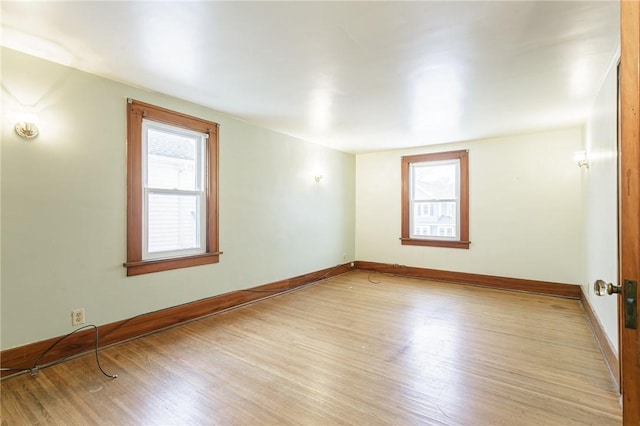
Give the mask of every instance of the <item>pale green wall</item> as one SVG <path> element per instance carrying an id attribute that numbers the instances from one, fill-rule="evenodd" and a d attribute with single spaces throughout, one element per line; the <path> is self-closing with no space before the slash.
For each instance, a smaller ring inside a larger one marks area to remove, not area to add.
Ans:
<path id="1" fill-rule="evenodd" d="M 363 260 L 453 271 L 576 284 L 580 283 L 582 245 L 580 170 L 573 158 L 574 152 L 580 149 L 582 141 L 582 128 L 577 127 L 558 130 L 452 144 L 358 155 L 356 161 L 356 257 Z M 400 166 L 401 156 L 459 149 L 469 149 L 470 199 L 470 246 L 468 250 L 436 247 L 404 246 L 399 242 L 401 221 L 401 185 Z"/>
<path id="2" fill-rule="evenodd" d="M 70 310 L 84 306 L 88 323 L 103 324 L 214 295 L 271 282 L 339 264 L 354 259 L 355 157 L 261 128 L 181 100 L 153 93 L 8 50 L 3 48 L 1 70 L 2 85 L 1 222 L 1 349 L 5 349 L 71 332 Z M 125 99 L 130 97 L 220 123 L 220 248 L 224 253 L 219 264 L 169 271 L 127 278 L 122 264 L 126 258 Z M 36 140 L 24 141 L 12 130 L 20 106 L 34 104 L 39 111 L 41 134 Z M 319 184 L 312 177 L 319 171 L 325 176 Z"/>

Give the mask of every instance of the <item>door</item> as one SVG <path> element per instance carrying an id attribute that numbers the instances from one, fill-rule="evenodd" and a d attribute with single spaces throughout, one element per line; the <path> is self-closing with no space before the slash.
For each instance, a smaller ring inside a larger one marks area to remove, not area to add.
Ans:
<path id="1" fill-rule="evenodd" d="M 620 73 L 620 127 L 621 131 L 619 159 L 620 163 L 619 212 L 620 236 L 619 240 L 620 272 L 619 283 L 623 286 L 622 291 L 631 289 L 630 282 L 640 282 L 640 66 L 640 2 L 621 0 L 621 50 Z M 633 313 L 626 303 L 625 298 L 633 297 L 637 300 L 638 295 L 637 286 L 632 295 L 629 290 L 620 300 L 619 319 L 619 352 L 623 409 L 623 422 L 625 426 L 640 426 L 640 329 L 625 327 L 625 314 L 638 314 L 636 305 Z"/>

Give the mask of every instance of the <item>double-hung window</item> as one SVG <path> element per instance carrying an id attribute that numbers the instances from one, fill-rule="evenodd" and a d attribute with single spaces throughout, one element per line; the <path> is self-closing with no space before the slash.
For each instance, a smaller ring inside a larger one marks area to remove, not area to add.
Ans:
<path id="1" fill-rule="evenodd" d="M 208 134 L 185 130 L 181 128 L 143 119 L 142 139 L 143 143 L 143 216 L 143 259 L 150 259 L 185 256 L 205 253 L 206 205 L 206 197 L 204 183 L 204 149 Z"/>
<path id="2" fill-rule="evenodd" d="M 217 201 L 218 127 L 215 123 L 139 102 L 130 100 L 128 106 L 128 246 L 127 275 L 133 275 L 218 262 L 218 208 Z"/>
<path id="3" fill-rule="evenodd" d="M 416 155 L 403 157 L 401 162 L 402 178 L 402 209 L 401 241 L 403 245 L 414 245 L 465 248 L 469 248 L 468 150 Z"/>

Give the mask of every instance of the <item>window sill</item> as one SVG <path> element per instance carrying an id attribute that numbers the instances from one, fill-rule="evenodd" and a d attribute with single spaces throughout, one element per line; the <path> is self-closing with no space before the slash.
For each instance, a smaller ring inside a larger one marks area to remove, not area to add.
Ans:
<path id="1" fill-rule="evenodd" d="M 464 249 L 469 249 L 470 241 L 458 241 L 436 240 L 425 239 L 407 238 L 400 238 L 402 245 L 427 246 L 438 247 L 442 247 Z"/>
<path id="2" fill-rule="evenodd" d="M 219 256 L 223 252 L 216 252 L 214 253 L 208 253 L 192 256 L 164 259 L 158 259 L 139 261 L 127 262 L 122 265 L 127 268 L 127 276 L 132 276 L 168 270 L 177 269 L 208 264 L 219 263 Z"/>

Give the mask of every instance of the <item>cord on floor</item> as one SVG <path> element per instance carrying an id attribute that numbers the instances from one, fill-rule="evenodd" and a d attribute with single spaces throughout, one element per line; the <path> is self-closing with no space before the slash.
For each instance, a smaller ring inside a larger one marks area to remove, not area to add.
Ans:
<path id="1" fill-rule="evenodd" d="M 90 324 L 79 328 L 58 339 L 43 352 L 34 363 L 33 367 L 27 368 L 0 368 L 0 371 L 7 371 L 30 372 L 32 376 L 37 375 L 41 369 L 51 367 L 59 364 L 71 358 L 71 356 L 66 357 L 57 361 L 43 365 L 39 365 L 40 361 L 55 347 L 61 342 L 77 332 L 90 328 L 95 329 L 95 344 L 94 349 L 96 363 L 101 373 L 107 377 L 114 379 L 119 376 L 116 374 L 108 374 L 101 365 L 98 354 L 99 344 L 99 334 L 98 327 L 92 324 Z"/>

